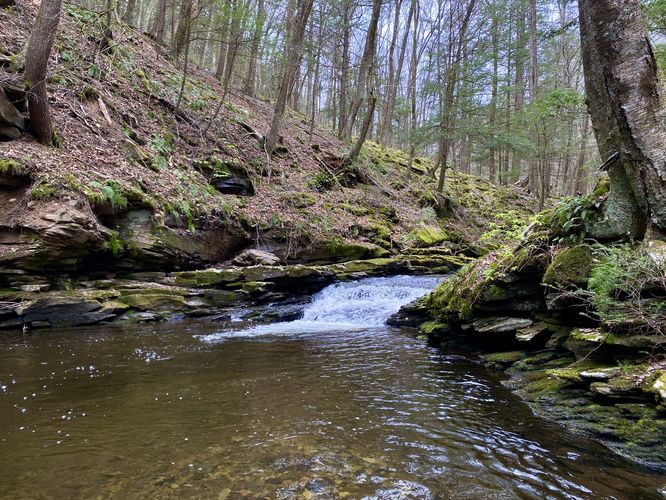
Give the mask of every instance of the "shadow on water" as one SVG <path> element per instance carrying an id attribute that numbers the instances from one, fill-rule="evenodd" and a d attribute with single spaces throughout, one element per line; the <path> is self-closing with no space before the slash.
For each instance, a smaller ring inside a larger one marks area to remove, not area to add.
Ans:
<path id="1" fill-rule="evenodd" d="M 661 498 L 666 479 L 615 457 L 599 445 L 537 418 L 488 370 L 459 356 L 448 355 L 405 336 L 401 330 L 383 327 L 383 320 L 401 305 L 427 292 L 436 283 L 431 279 L 395 277 L 332 286 L 318 294 L 305 309 L 303 319 L 284 324 L 220 331 L 220 324 L 201 322 L 84 328 L 41 332 L 31 337 L 3 336 L 0 340 L 0 497 L 101 497 L 280 498 Z"/>

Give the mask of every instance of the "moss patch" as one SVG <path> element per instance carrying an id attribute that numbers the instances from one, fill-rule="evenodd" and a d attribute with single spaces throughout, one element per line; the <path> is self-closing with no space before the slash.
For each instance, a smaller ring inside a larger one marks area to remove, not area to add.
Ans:
<path id="1" fill-rule="evenodd" d="M 560 287 L 575 286 L 585 286 L 589 276 L 593 265 L 594 257 L 592 249 L 589 245 L 579 245 L 572 247 L 564 248 L 556 254 L 551 263 L 546 270 L 542 281 L 546 284 Z"/>

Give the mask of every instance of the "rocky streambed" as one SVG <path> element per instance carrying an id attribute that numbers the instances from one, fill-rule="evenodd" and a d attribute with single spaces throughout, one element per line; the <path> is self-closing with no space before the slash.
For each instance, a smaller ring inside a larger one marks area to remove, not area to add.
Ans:
<path id="1" fill-rule="evenodd" d="M 0 269 L 0 329 L 63 327 L 118 321 L 144 322 L 189 317 L 228 319 L 239 314 L 243 308 L 280 302 L 282 307 L 257 309 L 246 312 L 251 317 L 271 321 L 284 318 L 287 301 L 297 302 L 337 280 L 357 279 L 364 277 L 404 273 L 417 274 L 443 274 L 457 269 L 465 262 L 465 258 L 448 255 L 400 255 L 392 257 L 349 261 L 341 263 L 325 265 L 309 265 L 299 264 L 282 266 L 256 263 L 262 259 L 270 261 L 270 255 L 262 252 L 249 251 L 238 257 L 235 264 L 200 270 L 167 272 L 98 272 L 93 276 L 82 276 L 66 279 L 56 275 L 34 274 L 24 270 Z"/>

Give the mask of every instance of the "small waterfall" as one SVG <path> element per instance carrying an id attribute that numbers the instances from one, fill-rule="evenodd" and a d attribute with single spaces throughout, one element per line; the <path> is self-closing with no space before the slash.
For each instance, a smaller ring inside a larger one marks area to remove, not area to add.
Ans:
<path id="1" fill-rule="evenodd" d="M 368 278 L 352 282 L 337 283 L 327 287 L 315 295 L 309 304 L 305 306 L 302 319 L 289 322 L 258 326 L 248 329 L 235 331 L 231 330 L 201 337 L 202 341 L 212 343 L 231 338 L 290 335 L 299 333 L 370 328 L 383 326 L 388 318 L 403 306 L 427 294 L 442 280 L 438 277 L 393 276 L 380 278 Z"/>

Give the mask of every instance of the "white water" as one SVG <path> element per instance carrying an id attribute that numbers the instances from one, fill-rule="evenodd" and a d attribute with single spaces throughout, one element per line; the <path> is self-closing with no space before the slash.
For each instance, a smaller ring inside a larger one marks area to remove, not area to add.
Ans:
<path id="1" fill-rule="evenodd" d="M 200 337 L 204 342 L 211 343 L 219 342 L 232 338 L 248 338 L 267 336 L 285 336 L 303 333 L 311 333 L 340 330 L 359 330 L 383 326 L 388 318 L 403 306 L 427 294 L 442 280 L 438 277 L 393 276 L 382 278 L 368 278 L 353 282 L 337 283 L 327 287 L 315 295 L 310 303 L 305 306 L 303 318 L 295 321 L 266 325 L 262 325 L 242 330 L 229 330 Z"/>

